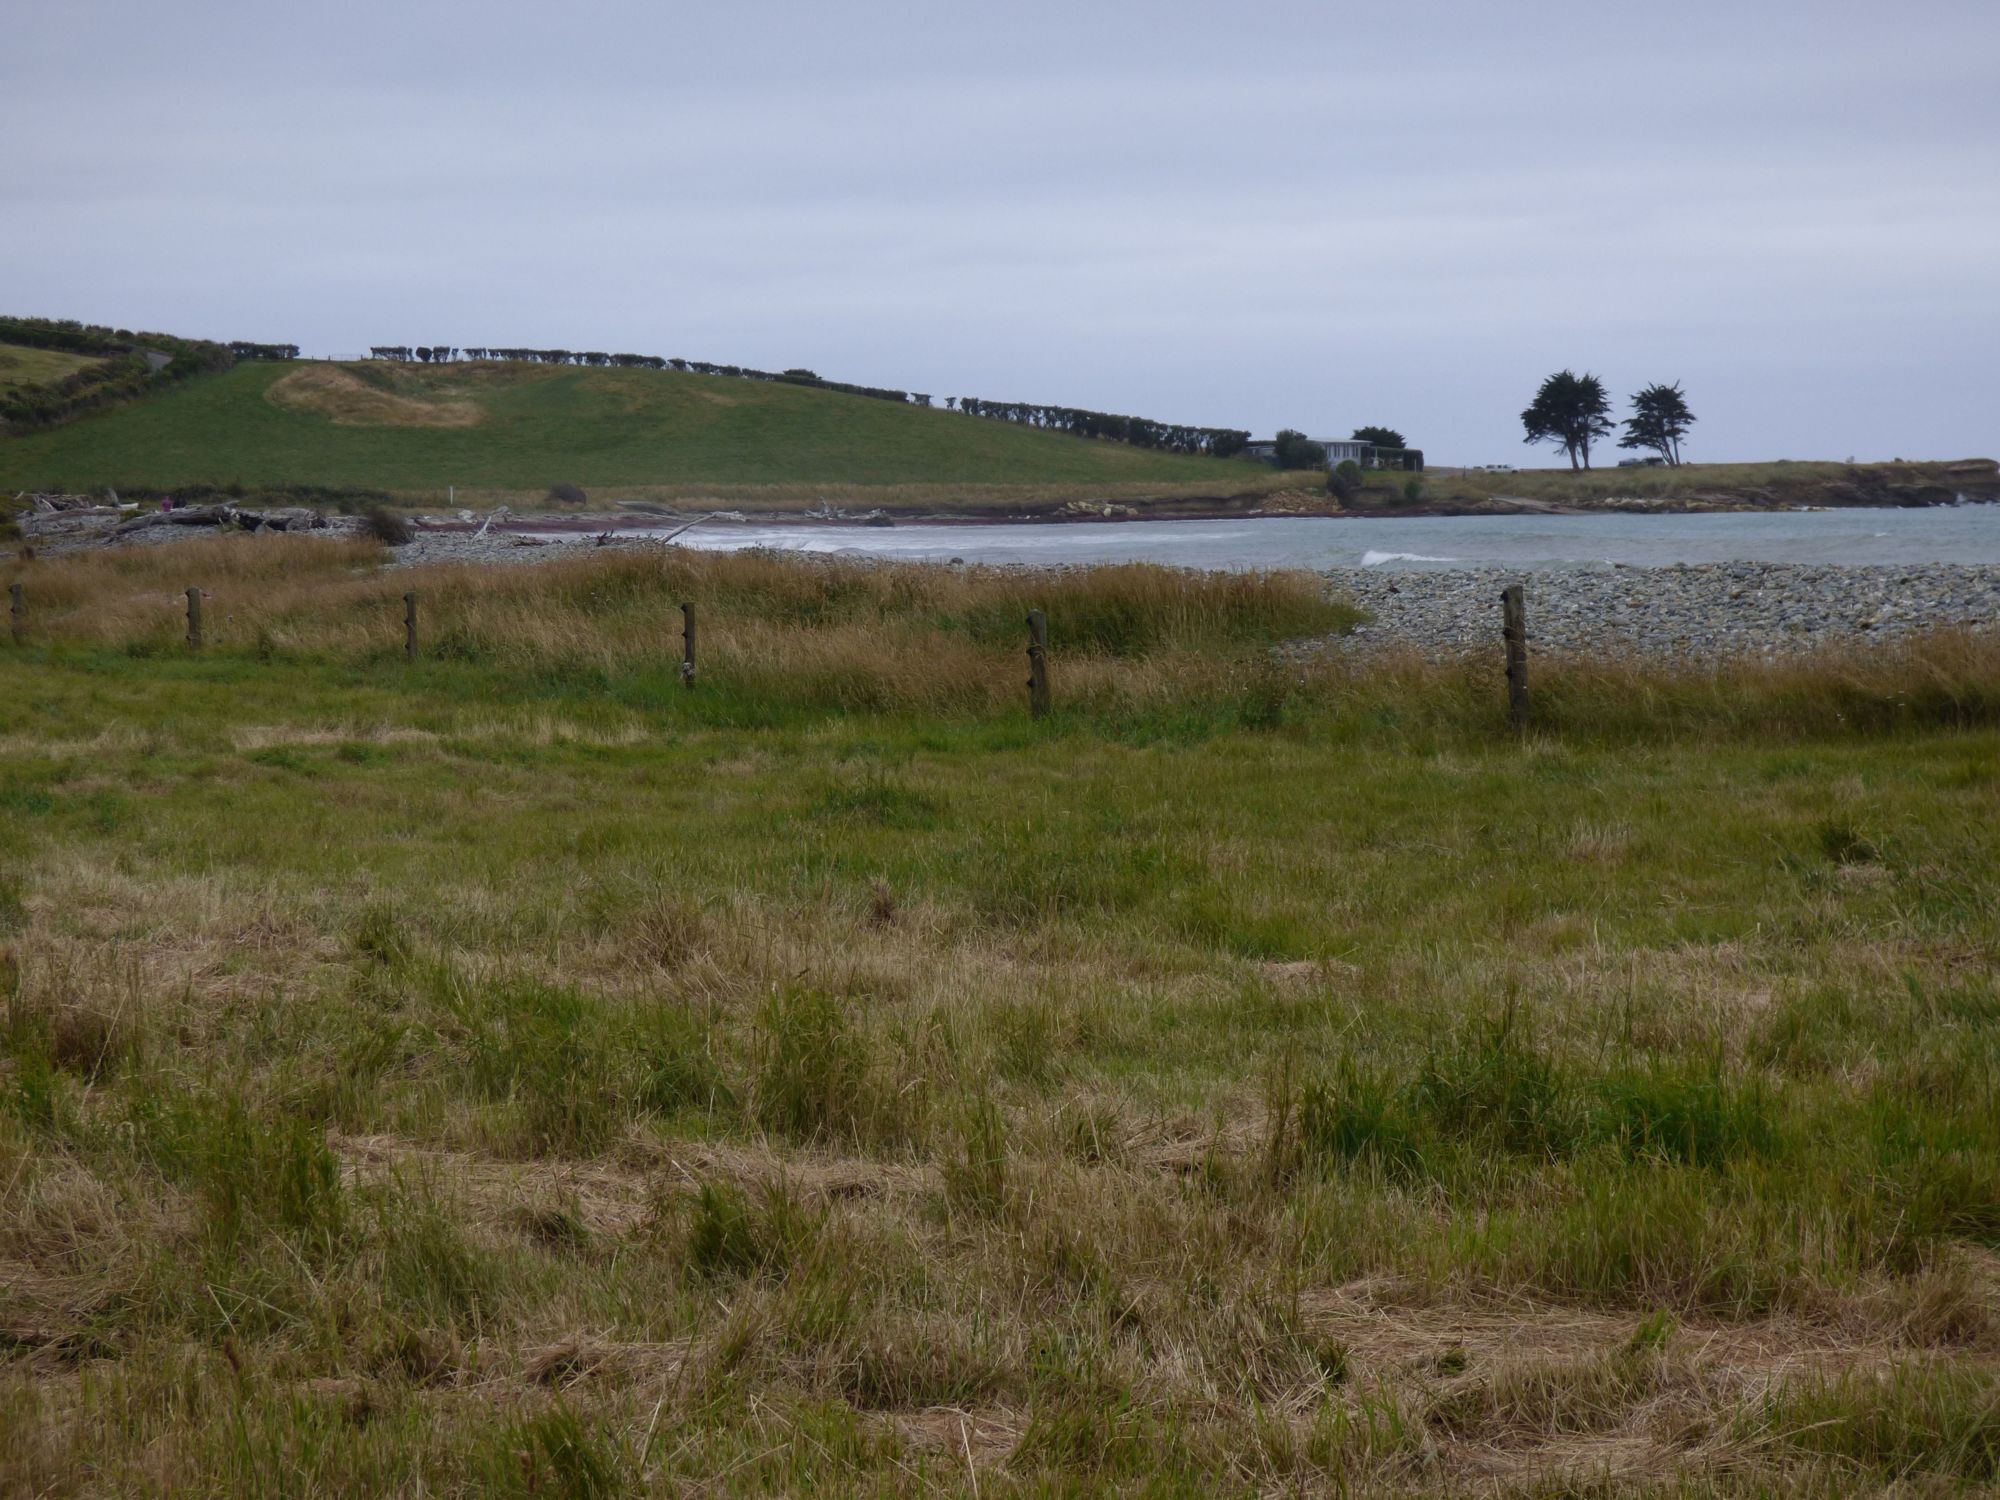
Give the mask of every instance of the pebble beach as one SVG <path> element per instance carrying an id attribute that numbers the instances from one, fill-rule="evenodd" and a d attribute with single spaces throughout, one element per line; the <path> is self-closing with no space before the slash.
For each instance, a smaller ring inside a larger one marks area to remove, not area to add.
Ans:
<path id="1" fill-rule="evenodd" d="M 1431 570 L 1342 569 L 1325 575 L 1371 615 L 1369 622 L 1333 643 L 1349 649 L 1401 645 L 1432 653 L 1491 648 L 1500 633 L 1500 591 L 1512 582 L 1524 584 L 1530 640 L 1542 651 L 1693 657 L 1789 654 L 1825 644 L 1830 639 L 1888 640 L 1945 628 L 2000 629 L 2000 567 L 1990 565 L 1848 566 L 1765 563 L 1725 563 L 1658 567 L 1524 570 L 1480 567 Z"/>

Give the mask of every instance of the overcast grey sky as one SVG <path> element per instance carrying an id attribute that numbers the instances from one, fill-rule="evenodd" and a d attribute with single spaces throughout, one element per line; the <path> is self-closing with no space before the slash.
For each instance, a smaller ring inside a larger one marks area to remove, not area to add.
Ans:
<path id="1" fill-rule="evenodd" d="M 1283 3 L 570 3 L 108 3 L 8 0 L 0 40 L 8 149 L 0 152 L 0 309 L 351 353 L 375 343 L 526 344 L 681 355 L 949 394 L 1057 402 L 1190 422 L 1342 435 L 1358 422 L 1396 425 L 1442 462 L 1553 462 L 1521 444 L 1517 416 L 1541 376 L 1563 364 L 1600 373 L 1620 397 L 1652 379 L 1683 380 L 1699 418 L 1693 458 L 1960 456 L 2000 446 L 2000 0 Z"/>

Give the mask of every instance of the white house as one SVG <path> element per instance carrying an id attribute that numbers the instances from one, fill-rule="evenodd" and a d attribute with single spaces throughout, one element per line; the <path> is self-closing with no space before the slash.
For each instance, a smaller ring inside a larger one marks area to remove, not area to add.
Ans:
<path id="1" fill-rule="evenodd" d="M 1344 461 L 1353 461 L 1364 469 L 1376 467 L 1376 445 L 1363 441 L 1310 439 L 1314 444 L 1323 450 L 1327 467 L 1333 467 Z M 1275 439 L 1250 441 L 1243 450 L 1246 455 L 1268 460 L 1274 459 L 1276 455 Z"/>

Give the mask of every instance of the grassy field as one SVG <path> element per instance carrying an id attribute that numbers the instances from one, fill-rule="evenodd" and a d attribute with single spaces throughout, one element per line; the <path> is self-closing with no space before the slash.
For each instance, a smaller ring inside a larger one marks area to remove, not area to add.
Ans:
<path id="1" fill-rule="evenodd" d="M 1608 662 L 1538 662 L 1535 731 L 1506 735 L 1496 664 L 1345 658 L 1280 666 L 1266 647 L 1353 619 L 1306 577 L 1182 579 L 1143 567 L 1044 578 L 681 554 L 596 554 L 528 568 L 380 573 L 372 546 L 247 536 L 14 566 L 31 606 L 28 641 L 0 658 L 0 1492 L 28 1494 L 1455 1494 L 1990 1493 L 2000 1467 L 2000 641 L 1961 637 L 1821 661 L 1664 674 Z M 1020 614 L 1049 610 L 1056 714 L 1026 718 Z M 678 683 L 680 600 L 700 602 L 703 669 L 693 692 Z M 179 645 L 180 587 L 207 583 L 208 650 Z M 400 595 L 420 595 L 423 659 L 401 659 Z"/>
<path id="2" fill-rule="evenodd" d="M 738 498 L 802 509 L 822 498 L 866 503 L 879 488 L 902 486 L 927 499 L 982 504 L 1055 503 L 1073 496 L 1227 495 L 1275 487 L 1282 479 L 1253 463 L 1189 458 L 798 386 L 668 372 L 468 363 L 437 367 L 386 364 L 244 363 L 229 371 L 59 428 L 0 440 L 0 488 L 182 487 L 198 483 L 371 488 L 438 505 L 454 485 L 461 499 L 539 501 L 553 483 L 579 484 L 598 502 L 619 498 Z"/>
<path id="3" fill-rule="evenodd" d="M 1904 462 L 1869 464 L 1788 461 L 1624 469 L 1611 466 L 1576 473 L 1566 467 L 1494 473 L 1441 469 L 1421 476 L 1423 504 L 1473 504 L 1501 498 L 1522 498 L 1563 508 L 1591 509 L 1615 498 L 1640 498 L 1664 503 L 1711 502 L 1770 505 L 1909 504 L 1919 491 L 1962 493 L 1985 499 L 2000 498 L 2000 477 L 1990 459 L 1957 462 Z M 1406 477 L 1380 476 L 1360 500 L 1362 507 L 1390 508 L 1409 503 L 1403 492 Z M 1926 494 L 1924 503 L 1936 503 L 1938 494 Z"/>
<path id="4" fill-rule="evenodd" d="M 8 344 L 0 341 L 0 385 L 34 385 L 51 384 L 99 362 L 98 358 L 59 351 Z"/>

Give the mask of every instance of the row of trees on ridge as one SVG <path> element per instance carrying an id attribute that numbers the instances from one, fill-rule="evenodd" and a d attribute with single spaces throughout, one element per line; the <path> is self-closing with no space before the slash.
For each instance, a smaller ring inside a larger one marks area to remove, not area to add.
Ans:
<path id="1" fill-rule="evenodd" d="M 1147 418 L 1035 403 L 997 402 L 971 396 L 946 399 L 946 406 L 973 415 L 1079 436 L 1124 442 L 1139 447 L 1184 454 L 1227 458 L 1240 454 L 1250 441 L 1249 431 L 1167 423 Z"/>
<path id="2" fill-rule="evenodd" d="M 1567 368 L 1546 378 L 1521 416 L 1528 444 L 1547 442 L 1569 456 L 1573 469 L 1589 469 L 1594 442 L 1614 432 L 1611 400 L 1601 380 L 1593 374 L 1578 375 Z M 1679 384 L 1654 383 L 1631 396 L 1632 415 L 1625 420 L 1619 447 L 1655 451 L 1666 464 L 1681 465 L 1680 443 L 1696 420 Z"/>

